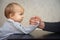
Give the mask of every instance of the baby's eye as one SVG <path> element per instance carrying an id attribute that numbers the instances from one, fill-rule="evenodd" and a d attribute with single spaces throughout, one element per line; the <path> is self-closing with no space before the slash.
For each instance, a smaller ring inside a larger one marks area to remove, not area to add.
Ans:
<path id="1" fill-rule="evenodd" d="M 23 15 L 23 13 L 19 14 L 22 15 Z"/>

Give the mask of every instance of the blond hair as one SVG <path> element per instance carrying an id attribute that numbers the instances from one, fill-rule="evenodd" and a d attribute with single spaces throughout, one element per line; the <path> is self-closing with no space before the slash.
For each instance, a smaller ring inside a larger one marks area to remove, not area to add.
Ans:
<path id="1" fill-rule="evenodd" d="M 13 9 L 14 5 L 17 5 L 21 7 L 22 6 L 17 3 L 12 2 L 14 3 L 9 3 L 6 7 L 4 13 L 6 18 L 10 18 L 9 17 L 12 12 L 14 12 Z"/>

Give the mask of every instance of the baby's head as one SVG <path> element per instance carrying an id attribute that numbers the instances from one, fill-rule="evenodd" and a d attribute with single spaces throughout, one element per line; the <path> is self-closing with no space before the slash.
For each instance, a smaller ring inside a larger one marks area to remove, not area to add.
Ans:
<path id="1" fill-rule="evenodd" d="M 5 9 L 5 14 L 6 18 L 11 19 L 17 22 L 21 22 L 23 19 L 24 10 L 22 6 L 17 3 L 11 3 L 7 5 Z"/>

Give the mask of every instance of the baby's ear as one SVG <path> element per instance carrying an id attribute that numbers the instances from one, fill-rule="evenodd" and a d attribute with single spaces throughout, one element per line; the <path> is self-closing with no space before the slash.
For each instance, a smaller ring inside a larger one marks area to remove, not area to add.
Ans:
<path id="1" fill-rule="evenodd" d="M 11 13 L 9 15 L 10 18 L 14 16 L 13 15 L 15 14 Z"/>

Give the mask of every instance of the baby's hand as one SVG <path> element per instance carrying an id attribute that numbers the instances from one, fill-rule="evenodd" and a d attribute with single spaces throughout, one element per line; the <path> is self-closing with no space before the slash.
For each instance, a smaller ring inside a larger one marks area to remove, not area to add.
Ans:
<path id="1" fill-rule="evenodd" d="M 39 24 L 41 20 L 38 16 L 33 16 L 35 17 L 31 17 L 30 22 L 31 25 L 35 25 Z"/>

